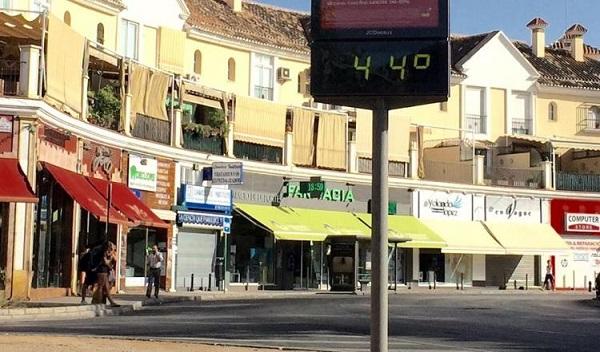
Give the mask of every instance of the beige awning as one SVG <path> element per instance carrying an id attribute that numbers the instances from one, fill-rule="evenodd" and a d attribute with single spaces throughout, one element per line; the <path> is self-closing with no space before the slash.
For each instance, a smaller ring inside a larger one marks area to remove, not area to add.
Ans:
<path id="1" fill-rule="evenodd" d="M 23 16 L 23 14 L 12 15 L 4 12 L 0 12 L 0 40 L 10 43 L 25 44 L 32 44 L 41 45 L 42 34 L 43 30 L 43 25 L 41 20 L 42 16 L 36 14 L 35 18 L 29 20 Z"/>
<path id="2" fill-rule="evenodd" d="M 169 86 L 171 82 L 171 75 L 158 71 L 154 71 L 144 66 L 136 64 L 132 64 L 131 68 L 132 72 L 130 82 L 130 92 L 132 96 L 132 125 L 135 126 L 135 121 L 137 114 L 139 114 L 166 121 L 170 119 L 166 109 L 166 100 Z"/>
<path id="3" fill-rule="evenodd" d="M 567 151 L 571 149 L 580 150 L 596 151 L 600 151 L 600 143 L 594 143 L 589 141 L 573 140 L 560 140 L 552 139 L 551 142 L 552 147 L 560 154 Z"/>
<path id="4" fill-rule="evenodd" d="M 184 82 L 182 86 L 182 98 L 184 102 L 189 102 L 195 104 L 206 106 L 217 109 L 224 110 L 225 112 L 226 103 L 225 101 L 226 97 L 226 93 L 222 91 L 186 82 Z"/>
<path id="5" fill-rule="evenodd" d="M 338 114 L 326 113 L 319 113 L 319 120 L 317 142 L 317 167 L 336 169 L 346 169 L 346 165 L 347 127 L 347 116 Z"/>
<path id="6" fill-rule="evenodd" d="M 184 31 L 161 27 L 160 26 L 159 33 L 159 59 L 158 57 L 159 68 L 172 72 L 179 73 L 183 73 L 184 61 L 184 52 L 186 35 Z"/>
<path id="7" fill-rule="evenodd" d="M 292 108 L 293 120 L 293 161 L 295 165 L 312 166 L 314 158 L 314 126 L 315 114 L 313 110 L 298 108 Z"/>
<path id="8" fill-rule="evenodd" d="M 389 161 L 395 161 L 408 162 L 409 158 L 410 120 L 407 116 L 399 116 L 397 111 L 390 112 L 389 125 Z M 371 158 L 372 150 L 372 112 L 367 110 L 357 109 L 356 126 L 356 132 L 357 152 L 359 157 Z"/>
<path id="9" fill-rule="evenodd" d="M 235 118 L 234 133 L 234 139 L 246 142 L 283 148 L 285 140 L 285 130 L 287 106 L 282 104 L 278 104 L 270 101 L 243 96 L 236 96 Z"/>

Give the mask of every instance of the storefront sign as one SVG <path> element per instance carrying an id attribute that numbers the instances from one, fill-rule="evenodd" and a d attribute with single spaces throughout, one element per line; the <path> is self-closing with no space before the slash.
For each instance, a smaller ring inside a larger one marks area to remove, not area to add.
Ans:
<path id="1" fill-rule="evenodd" d="M 566 230 L 569 232 L 599 233 L 600 233 L 600 214 L 592 214 L 570 213 L 565 213 L 566 226 Z"/>
<path id="2" fill-rule="evenodd" d="M 106 146 L 89 141 L 85 141 L 82 146 L 83 151 L 82 158 L 84 169 L 87 171 L 88 175 L 94 175 L 94 177 L 101 177 L 106 179 L 115 173 L 119 173 L 122 155 L 122 151 L 119 149 Z"/>
<path id="3" fill-rule="evenodd" d="M 217 185 L 236 185 L 243 184 L 243 162 L 214 162 L 212 165 L 212 184 Z"/>
<path id="4" fill-rule="evenodd" d="M 530 199 L 506 197 L 488 196 L 486 198 L 486 220 L 489 221 L 516 222 L 539 223 L 541 222 L 541 203 L 539 199 Z"/>
<path id="5" fill-rule="evenodd" d="M 325 189 L 322 193 L 318 199 L 323 200 L 349 203 L 354 202 L 354 195 L 352 189 L 348 188 L 349 189 L 329 188 L 325 187 Z M 284 197 L 295 198 L 302 198 L 309 199 L 313 198 L 310 191 L 302 192 L 299 182 L 295 184 L 288 184 L 287 188 L 287 192 L 284 193 Z"/>
<path id="6" fill-rule="evenodd" d="M 234 202 L 246 203 L 259 204 L 266 204 L 270 205 L 274 203 L 280 203 L 281 199 L 279 195 L 274 193 L 259 192 L 253 191 L 237 190 L 232 190 L 232 195 Z"/>
<path id="7" fill-rule="evenodd" d="M 204 187 L 184 184 L 182 187 L 183 202 L 186 207 L 190 209 L 210 210 L 230 212 L 232 203 L 231 190 L 222 188 L 208 187 Z"/>
<path id="8" fill-rule="evenodd" d="M 0 133 L 12 133 L 13 126 L 12 117 L 13 116 L 0 116 Z"/>
<path id="9" fill-rule="evenodd" d="M 184 226 L 195 226 L 215 228 L 222 228 L 224 223 L 225 216 L 221 216 L 212 214 L 191 212 L 177 212 L 177 224 Z"/>
<path id="10" fill-rule="evenodd" d="M 155 159 L 141 157 L 136 155 L 130 154 L 129 157 L 129 171 L 128 184 L 129 188 L 156 192 L 157 178 L 157 160 Z"/>
<path id="11" fill-rule="evenodd" d="M 76 137 L 69 133 L 68 134 L 56 129 L 54 129 L 45 125 L 42 125 L 40 138 L 41 138 L 46 142 L 64 149 L 68 152 L 77 153 L 77 137 Z"/>
<path id="12" fill-rule="evenodd" d="M 451 193 L 431 191 L 418 191 L 419 203 L 419 217 L 426 218 L 448 219 L 459 220 L 472 220 L 473 201 L 472 196 L 460 193 Z"/>

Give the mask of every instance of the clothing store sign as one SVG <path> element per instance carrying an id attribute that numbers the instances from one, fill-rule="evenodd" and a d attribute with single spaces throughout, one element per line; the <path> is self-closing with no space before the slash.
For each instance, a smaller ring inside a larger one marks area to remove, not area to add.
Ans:
<path id="1" fill-rule="evenodd" d="M 539 199 L 486 196 L 486 221 L 513 222 L 541 223 L 541 203 Z"/>
<path id="2" fill-rule="evenodd" d="M 565 228 L 567 232 L 580 232 L 589 233 L 600 234 L 600 214 L 569 213 L 565 213 L 565 217 L 566 224 Z"/>
<path id="3" fill-rule="evenodd" d="M 158 164 L 156 159 L 148 158 L 132 154 L 129 154 L 129 163 L 128 184 L 129 188 L 134 189 L 156 192 L 157 188 L 157 184 Z"/>
<path id="4" fill-rule="evenodd" d="M 419 217 L 423 218 L 438 219 L 465 220 L 472 220 L 473 212 L 473 200 L 471 195 L 459 193 L 452 193 L 422 190 L 424 191 L 418 191 L 419 209 Z"/>
<path id="5" fill-rule="evenodd" d="M 231 190 L 223 188 L 205 187 L 183 184 L 182 186 L 183 204 L 189 209 L 209 210 L 231 212 L 232 198 Z"/>

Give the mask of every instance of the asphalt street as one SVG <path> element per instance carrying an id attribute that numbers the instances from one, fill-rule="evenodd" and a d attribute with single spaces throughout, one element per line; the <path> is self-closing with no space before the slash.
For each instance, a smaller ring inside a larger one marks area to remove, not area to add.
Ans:
<path id="1" fill-rule="evenodd" d="M 203 302 L 189 302 L 158 306 L 124 316 L 99 318 L 80 321 L 25 322 L 0 326 L 0 333 L 14 332 L 71 335 L 95 335 L 134 338 L 141 338 L 264 346 L 302 348 L 327 351 L 369 351 L 369 296 L 323 294 L 305 298 Z M 589 295 L 553 293 L 547 294 L 428 294 L 413 293 L 390 296 L 390 351 L 600 351 L 600 307 L 592 305 Z"/>

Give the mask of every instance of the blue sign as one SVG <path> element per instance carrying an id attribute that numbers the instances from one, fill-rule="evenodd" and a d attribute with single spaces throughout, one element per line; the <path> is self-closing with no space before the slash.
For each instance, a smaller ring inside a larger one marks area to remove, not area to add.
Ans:
<path id="1" fill-rule="evenodd" d="M 231 232 L 231 218 L 229 217 L 225 217 L 223 221 L 223 233 L 228 234 L 232 233 Z"/>
<path id="2" fill-rule="evenodd" d="M 186 212 L 177 212 L 177 223 L 183 225 L 197 225 L 202 226 L 219 228 L 223 228 L 226 220 L 230 225 L 231 221 L 231 218 L 226 216 L 221 215 L 204 213 Z"/>
<path id="3" fill-rule="evenodd" d="M 232 197 L 231 190 L 223 188 L 206 187 L 191 185 L 184 185 L 181 186 L 182 191 L 183 205 L 190 209 L 216 211 L 230 213 L 232 206 Z"/>

